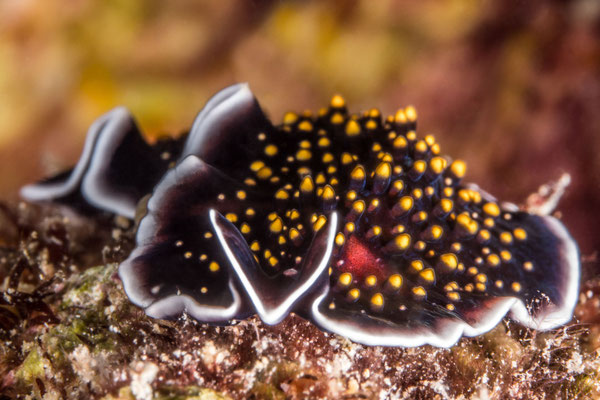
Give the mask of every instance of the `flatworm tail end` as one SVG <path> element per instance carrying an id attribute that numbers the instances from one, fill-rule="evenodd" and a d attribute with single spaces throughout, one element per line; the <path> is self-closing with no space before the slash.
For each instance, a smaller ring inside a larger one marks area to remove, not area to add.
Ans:
<path id="1" fill-rule="evenodd" d="M 524 325 L 537 330 L 545 330 L 552 329 L 569 322 L 572 318 L 574 309 L 578 299 L 581 266 L 580 255 L 577 245 L 562 223 L 552 216 L 532 216 L 531 218 L 538 219 L 541 227 L 545 228 L 554 241 L 554 245 L 549 247 L 552 251 L 547 255 L 548 259 L 554 259 L 554 263 L 550 261 L 555 278 L 556 293 L 550 303 L 546 303 L 540 307 L 527 306 L 522 302 L 518 302 L 512 307 L 510 317 Z"/>
<path id="2" fill-rule="evenodd" d="M 97 119 L 89 128 L 86 137 L 83 151 L 75 167 L 59 174 L 36 183 L 24 186 L 20 191 L 20 195 L 26 200 L 35 202 L 56 200 L 69 195 L 77 190 L 87 169 L 94 150 L 94 147 L 99 136 L 104 132 L 108 122 L 115 119 L 120 119 L 129 113 L 124 107 L 118 107 L 108 112 Z"/>
<path id="3" fill-rule="evenodd" d="M 168 161 L 158 153 L 161 146 L 149 146 L 143 139 L 136 123 L 127 109 L 123 107 L 118 107 L 98 118 L 92 125 L 88 131 L 82 155 L 74 168 L 49 179 L 23 187 L 20 193 L 26 200 L 37 202 L 53 201 L 73 205 L 81 205 L 83 209 L 95 208 L 133 218 L 137 202 L 141 197 L 150 191 L 168 167 Z"/>

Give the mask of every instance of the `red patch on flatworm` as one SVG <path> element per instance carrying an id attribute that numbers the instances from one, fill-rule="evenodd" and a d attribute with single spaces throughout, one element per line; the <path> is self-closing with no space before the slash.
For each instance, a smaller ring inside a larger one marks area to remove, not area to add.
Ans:
<path id="1" fill-rule="evenodd" d="M 384 271 L 384 266 L 380 258 L 369 248 L 369 244 L 362 241 L 352 235 L 346 242 L 340 260 L 344 262 L 339 267 L 342 272 L 348 272 L 360 280 L 368 275 L 374 275 L 379 279 L 383 279 L 385 274 Z"/>

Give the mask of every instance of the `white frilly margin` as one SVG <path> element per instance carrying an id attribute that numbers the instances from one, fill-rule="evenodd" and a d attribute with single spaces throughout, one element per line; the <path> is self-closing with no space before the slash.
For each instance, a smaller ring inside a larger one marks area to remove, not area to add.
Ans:
<path id="1" fill-rule="evenodd" d="M 180 161 L 190 155 L 195 155 L 203 158 L 202 150 L 206 141 L 211 139 L 211 133 L 214 126 L 219 124 L 222 120 L 227 119 L 233 109 L 235 110 L 245 104 L 250 104 L 256 100 L 247 83 L 240 83 L 228 87 L 220 91 L 211 98 L 197 116 L 190 130 L 190 133 L 180 156 Z"/>
<path id="2" fill-rule="evenodd" d="M 563 304 L 549 304 L 543 309 L 538 311 L 535 317 L 531 315 L 526 306 L 521 300 L 513 297 L 499 298 L 490 309 L 483 313 L 485 317 L 475 325 L 471 325 L 463 321 L 451 319 L 446 319 L 438 322 L 435 330 L 424 328 L 410 332 L 402 331 L 395 327 L 380 327 L 369 330 L 363 330 L 355 323 L 347 321 L 341 318 L 329 317 L 319 310 L 319 306 L 327 296 L 329 288 L 325 289 L 313 302 L 310 309 L 310 314 L 313 320 L 320 326 L 329 331 L 346 337 L 355 342 L 367 345 L 414 347 L 426 344 L 444 348 L 448 348 L 457 343 L 461 336 L 474 337 L 490 331 L 510 312 L 510 317 L 520 323 L 530 328 L 538 330 L 549 330 L 567 323 L 572 319 L 574 308 L 576 304 L 579 290 L 580 270 L 580 260 L 578 248 L 562 223 L 553 217 L 547 216 L 544 219 L 548 228 L 560 239 L 561 243 L 560 253 L 561 259 L 560 265 L 564 267 L 563 286 L 560 290 L 563 295 Z"/>
<path id="3" fill-rule="evenodd" d="M 76 165 L 66 181 L 46 184 L 40 184 L 36 183 L 27 185 L 21 188 L 20 195 L 25 199 L 31 201 L 41 201 L 50 200 L 67 195 L 75 190 L 81 181 L 90 161 L 95 144 L 98 137 L 106 128 L 105 124 L 109 121 L 128 111 L 123 107 L 117 107 L 101 116 L 93 122 L 87 132 L 83 150 L 81 155 Z"/>
<path id="4" fill-rule="evenodd" d="M 148 212 L 141 220 L 136 237 L 137 247 L 119 267 L 118 274 L 123 283 L 124 290 L 131 301 L 136 305 L 145 309 L 147 315 L 154 318 L 165 318 L 186 312 L 191 316 L 200 321 L 211 322 L 226 322 L 238 315 L 243 303 L 240 295 L 231 277 L 228 284 L 234 301 L 227 307 L 205 305 L 201 304 L 189 295 L 183 294 L 173 295 L 157 300 L 148 294 L 147 290 L 142 289 L 142 282 L 137 278 L 135 268 L 135 259 L 144 253 L 151 244 L 152 240 L 157 232 L 157 225 L 154 215 L 162 207 L 165 200 L 166 191 L 176 185 L 189 174 L 203 171 L 208 166 L 194 155 L 187 157 L 174 168 L 168 171 L 156 187 L 147 207 Z"/>
<path id="5" fill-rule="evenodd" d="M 293 291 L 274 308 L 269 308 L 265 306 L 261 293 L 258 292 L 253 284 L 249 279 L 241 265 L 226 241 L 222 231 L 216 222 L 217 213 L 214 209 L 210 209 L 210 218 L 213 226 L 221 245 L 227 256 L 233 269 L 237 275 L 255 308 L 257 313 L 263 322 L 270 325 L 274 325 L 282 321 L 292 309 L 297 300 L 311 288 L 328 267 L 333 247 L 337 226 L 337 222 L 338 218 L 335 212 L 331 214 L 328 228 L 326 249 L 316 269 L 297 289 Z"/>
<path id="6" fill-rule="evenodd" d="M 135 214 L 135 202 L 124 196 L 119 196 L 114 193 L 108 193 L 106 189 L 98 185 L 100 179 L 106 168 L 106 160 L 120 143 L 123 136 L 127 134 L 130 124 L 134 124 L 131 114 L 125 107 L 117 107 L 98 118 L 90 127 L 87 133 L 83 151 L 76 165 L 66 181 L 51 183 L 36 183 L 24 186 L 20 191 L 20 196 L 29 201 L 50 201 L 73 193 L 81 183 L 82 196 L 93 206 L 133 219 Z"/>

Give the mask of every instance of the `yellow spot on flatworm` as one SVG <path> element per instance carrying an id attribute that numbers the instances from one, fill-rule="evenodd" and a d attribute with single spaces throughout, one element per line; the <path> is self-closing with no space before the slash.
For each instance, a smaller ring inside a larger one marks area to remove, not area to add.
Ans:
<path id="1" fill-rule="evenodd" d="M 513 240 L 511 233 L 507 232 L 502 232 L 500 235 L 500 239 L 502 243 L 507 244 L 511 244 Z"/>
<path id="2" fill-rule="evenodd" d="M 436 174 L 440 174 L 444 169 L 446 165 L 446 161 L 444 158 L 440 157 L 433 157 L 430 161 L 429 166 L 430 164 L 430 169 Z"/>
<path id="3" fill-rule="evenodd" d="M 520 292 L 522 288 L 520 283 L 516 282 L 513 282 L 511 285 L 512 290 L 515 292 Z"/>
<path id="4" fill-rule="evenodd" d="M 266 167 L 263 167 L 259 170 L 257 172 L 257 177 L 260 179 L 268 179 L 272 174 L 272 170 L 268 167 L 264 166 Z"/>
<path id="5" fill-rule="evenodd" d="M 365 202 L 362 200 L 357 200 L 352 204 L 352 208 L 355 213 L 360 214 L 365 211 Z"/>
<path id="6" fill-rule="evenodd" d="M 238 218 L 236 214 L 234 213 L 227 213 L 225 216 L 229 221 L 233 223 L 237 222 Z"/>
<path id="7" fill-rule="evenodd" d="M 527 237 L 526 231 L 524 229 L 520 228 L 516 228 L 513 232 L 514 236 L 517 240 L 525 240 Z"/>
<path id="8" fill-rule="evenodd" d="M 335 241 L 336 245 L 341 246 L 345 243 L 345 237 L 343 233 L 339 232 L 339 234 L 338 232 L 335 238 Z"/>
<path id="9" fill-rule="evenodd" d="M 404 113 L 409 122 L 410 121 L 413 122 L 417 120 L 417 112 L 414 106 L 409 106 L 404 109 Z"/>
<path id="10" fill-rule="evenodd" d="M 482 242 L 488 241 L 491 237 L 491 235 L 489 231 L 485 229 L 481 229 L 483 230 L 480 230 L 477 236 L 478 239 Z"/>
<path id="11" fill-rule="evenodd" d="M 441 226 L 437 225 L 433 225 L 431 228 L 431 237 L 434 239 L 440 239 L 443 233 L 443 229 Z"/>
<path id="12" fill-rule="evenodd" d="M 413 206 L 413 200 L 411 196 L 403 196 L 399 201 L 398 203 L 401 208 L 405 211 L 409 211 Z"/>
<path id="13" fill-rule="evenodd" d="M 422 153 L 423 153 L 427 151 L 427 145 L 425 141 L 421 140 L 420 140 L 416 143 L 415 144 L 415 151 Z"/>
<path id="14" fill-rule="evenodd" d="M 420 297 L 424 297 L 426 294 L 426 292 L 424 288 L 420 286 L 419 286 L 412 288 L 412 291 L 415 296 Z"/>
<path id="15" fill-rule="evenodd" d="M 499 265 L 500 263 L 500 258 L 498 255 L 494 254 L 491 254 L 487 256 L 486 260 L 489 266 L 495 267 Z"/>
<path id="16" fill-rule="evenodd" d="M 184 256 L 187 260 L 188 259 L 192 257 L 192 252 L 188 252 L 190 251 L 186 252 L 185 251 Z"/>
<path id="17" fill-rule="evenodd" d="M 291 240 L 296 240 L 300 235 L 299 231 L 295 228 L 291 228 L 289 231 L 289 236 Z"/>
<path id="18" fill-rule="evenodd" d="M 289 198 L 289 194 L 284 189 L 280 189 L 276 192 L 275 197 L 277 199 L 284 200 Z"/>
<path id="19" fill-rule="evenodd" d="M 309 150 L 305 149 L 300 149 L 296 154 L 296 159 L 300 161 L 306 161 L 311 159 L 312 155 L 312 154 Z"/>
<path id="20" fill-rule="evenodd" d="M 348 293 L 348 297 L 353 300 L 355 300 L 359 298 L 360 294 L 360 290 L 356 288 L 352 288 Z"/>
<path id="21" fill-rule="evenodd" d="M 400 123 L 406 123 L 407 121 L 406 114 L 405 116 L 404 110 L 400 109 L 396 112 L 396 113 L 394 117 L 395 122 Z"/>
<path id="22" fill-rule="evenodd" d="M 345 129 L 346 135 L 351 136 L 355 136 L 359 134 L 360 134 L 361 130 L 360 126 L 357 121 L 350 119 L 347 123 Z"/>
<path id="23" fill-rule="evenodd" d="M 351 284 L 352 282 L 352 276 L 350 273 L 346 272 L 340 275 L 338 279 L 339 284 L 343 286 L 347 286 Z"/>
<path id="24" fill-rule="evenodd" d="M 357 194 L 354 190 L 349 190 L 351 191 L 348 191 L 346 196 L 347 200 L 352 201 L 356 200 Z"/>
<path id="25" fill-rule="evenodd" d="M 365 125 L 367 129 L 372 130 L 376 128 L 377 127 L 377 123 L 375 121 L 371 120 L 368 120 Z"/>
<path id="26" fill-rule="evenodd" d="M 246 195 L 247 196 L 245 191 L 241 190 L 237 191 L 236 195 L 238 199 L 242 200 L 246 199 Z"/>
<path id="27" fill-rule="evenodd" d="M 250 226 L 246 223 L 243 223 L 240 229 L 242 233 L 247 234 L 251 231 L 251 230 Z"/>
<path id="28" fill-rule="evenodd" d="M 327 220 L 326 216 L 320 215 L 317 220 L 314 224 L 313 227 L 314 231 L 318 231 L 326 224 Z"/>
<path id="29" fill-rule="evenodd" d="M 364 169 L 361 165 L 357 165 L 353 170 L 351 173 L 351 178 L 354 180 L 360 180 L 358 181 L 365 179 L 366 174 Z"/>
<path id="30" fill-rule="evenodd" d="M 497 204 L 493 203 L 486 203 L 483 207 L 483 211 L 487 214 L 494 217 L 500 215 L 500 209 Z"/>
<path id="31" fill-rule="evenodd" d="M 458 265 L 458 260 L 456 255 L 452 253 L 447 253 L 440 255 L 440 260 L 445 266 L 451 270 L 455 270 Z"/>
<path id="32" fill-rule="evenodd" d="M 460 294 L 456 292 L 449 292 L 448 294 L 447 292 L 447 296 L 450 300 L 454 301 L 456 301 L 460 300 Z"/>
<path id="33" fill-rule="evenodd" d="M 269 264 L 273 267 L 277 265 L 278 263 L 278 259 L 273 256 L 268 259 Z"/>
<path id="34" fill-rule="evenodd" d="M 506 250 L 502 250 L 500 253 L 500 257 L 501 257 L 503 261 L 510 261 L 512 257 L 511 253 L 510 252 Z"/>
<path id="35" fill-rule="evenodd" d="M 317 184 L 322 184 L 326 182 L 326 178 L 323 173 L 318 173 L 315 180 Z"/>
<path id="36" fill-rule="evenodd" d="M 432 268 L 428 268 L 421 271 L 419 275 L 425 280 L 428 282 L 433 282 L 435 279 L 435 273 L 433 269 Z"/>
<path id="37" fill-rule="evenodd" d="M 335 199 L 335 192 L 333 188 L 329 185 L 326 185 L 323 190 L 322 196 L 323 200 L 330 201 L 334 199 Z"/>
<path id="38" fill-rule="evenodd" d="M 282 218 L 277 217 L 270 225 L 269 228 L 272 233 L 279 233 L 282 231 L 283 227 L 283 223 L 281 219 Z"/>
<path id="39" fill-rule="evenodd" d="M 462 178 L 466 173 L 466 164 L 464 161 L 460 160 L 456 160 L 451 164 L 450 168 L 451 172 L 458 178 Z"/>
<path id="40" fill-rule="evenodd" d="M 341 160 L 342 164 L 346 165 L 352 162 L 353 162 L 353 160 L 352 156 L 348 153 L 344 152 L 343 154 L 342 152 Z"/>
<path id="41" fill-rule="evenodd" d="M 274 156 L 278 153 L 278 149 L 276 145 L 272 144 L 270 144 L 265 147 L 264 151 L 267 156 Z"/>
<path id="42" fill-rule="evenodd" d="M 370 275 L 365 278 L 365 285 L 369 287 L 373 287 L 377 284 L 377 280 L 376 276 L 372 275 Z"/>
<path id="43" fill-rule="evenodd" d="M 453 208 L 453 204 L 452 200 L 448 199 L 441 199 L 439 205 L 440 203 L 440 208 L 446 213 L 447 213 L 451 212 Z"/>
<path id="44" fill-rule="evenodd" d="M 398 150 L 406 148 L 408 146 L 408 142 L 404 136 L 398 136 L 393 142 L 393 147 Z"/>
<path id="45" fill-rule="evenodd" d="M 529 261 L 527 261 L 523 263 L 523 268 L 527 271 L 529 271 L 533 270 L 533 263 Z"/>
<path id="46" fill-rule="evenodd" d="M 351 222 L 347 222 L 345 226 L 345 230 L 349 233 L 350 233 L 354 232 L 355 228 L 355 224 Z"/>
<path id="47" fill-rule="evenodd" d="M 336 108 L 341 108 L 345 106 L 345 101 L 343 97 L 339 95 L 334 95 L 332 98 L 330 103 L 331 107 Z"/>
<path id="48" fill-rule="evenodd" d="M 257 172 L 258 171 L 265 166 L 264 162 L 259 160 L 257 161 L 255 161 L 250 164 L 250 168 L 253 172 Z"/>
<path id="49" fill-rule="evenodd" d="M 375 293 L 371 298 L 371 304 L 376 307 L 382 307 L 384 303 L 384 299 L 381 293 Z"/>
<path id="50" fill-rule="evenodd" d="M 388 281 L 390 285 L 393 289 L 397 289 L 401 287 L 403 280 L 402 281 L 402 276 L 399 274 L 392 274 L 388 279 Z"/>
<path id="51" fill-rule="evenodd" d="M 333 161 L 334 160 L 334 156 L 330 153 L 325 153 L 322 157 L 322 162 L 325 163 L 329 163 Z"/>
<path id="52" fill-rule="evenodd" d="M 256 251 L 254 252 L 260 251 L 260 246 L 258 242 L 257 241 L 253 241 L 251 245 L 250 246 L 251 250 Z"/>
<path id="53" fill-rule="evenodd" d="M 425 161 L 421 160 L 417 160 L 413 165 L 412 169 L 418 173 L 424 173 L 427 165 Z"/>
<path id="54" fill-rule="evenodd" d="M 254 216 L 255 214 L 255 210 L 252 208 L 247 208 L 245 212 L 247 216 Z"/>
<path id="55" fill-rule="evenodd" d="M 219 264 L 217 262 L 213 261 L 209 264 L 209 270 L 213 272 L 217 272 L 220 268 Z"/>
<path id="56" fill-rule="evenodd" d="M 426 243 L 423 241 L 420 240 L 415 243 L 414 248 L 417 251 L 424 251 L 426 248 Z"/>
<path id="57" fill-rule="evenodd" d="M 411 237 L 408 233 L 404 233 L 399 235 L 394 238 L 394 243 L 397 248 L 401 250 L 406 250 L 410 245 L 411 241 Z"/>
<path id="58" fill-rule="evenodd" d="M 435 142 L 435 137 L 432 135 L 426 135 L 424 139 L 426 143 L 430 146 L 432 146 Z"/>
<path id="59" fill-rule="evenodd" d="M 304 120 L 306 121 L 302 121 L 298 126 L 298 129 L 302 131 L 311 131 L 313 128 L 312 123 L 311 125 L 310 121 Z"/>
<path id="60" fill-rule="evenodd" d="M 411 268 L 418 272 L 419 271 L 423 270 L 423 261 L 419 260 L 412 260 L 410 263 Z"/>
<path id="61" fill-rule="evenodd" d="M 319 147 L 328 147 L 330 144 L 331 143 L 329 139 L 325 137 L 321 137 L 318 141 L 318 143 L 317 143 Z"/>
<path id="62" fill-rule="evenodd" d="M 313 192 L 314 188 L 314 183 L 312 178 L 310 175 L 306 175 L 301 182 L 300 187 L 301 191 L 305 193 Z"/>
<path id="63" fill-rule="evenodd" d="M 378 178 L 383 179 L 388 179 L 391 175 L 391 166 L 390 164 L 386 162 L 381 162 L 377 167 L 375 171 L 375 174 Z"/>
<path id="64" fill-rule="evenodd" d="M 283 119 L 283 123 L 287 125 L 295 123 L 298 119 L 298 117 L 295 113 L 291 112 L 287 112 L 286 114 L 285 112 Z"/>
<path id="65" fill-rule="evenodd" d="M 344 117 L 339 113 L 334 113 L 331 117 L 330 122 L 335 125 L 340 124 L 344 121 Z"/>

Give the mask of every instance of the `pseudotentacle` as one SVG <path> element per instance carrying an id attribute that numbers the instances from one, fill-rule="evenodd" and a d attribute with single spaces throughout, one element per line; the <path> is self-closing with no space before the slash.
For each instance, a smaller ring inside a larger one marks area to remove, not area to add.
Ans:
<path id="1" fill-rule="evenodd" d="M 136 236 L 136 248 L 118 270 L 128 297 L 153 318 L 176 318 L 185 312 L 201 321 L 222 325 L 257 313 L 266 324 L 277 324 L 292 310 L 322 328 L 368 345 L 417 346 L 425 343 L 448 348 L 463 335 L 474 336 L 489 331 L 506 315 L 533 329 L 550 329 L 570 321 L 578 293 L 580 262 L 577 246 L 561 222 L 548 215 L 534 215 L 508 203 L 501 203 L 475 185 L 461 182 L 467 165 L 443 157 L 433 136 L 416 136 L 416 111 L 410 106 L 384 119 L 376 108 L 361 114 L 349 114 L 342 96 L 334 96 L 329 107 L 314 115 L 287 113 L 279 127 L 271 124 L 246 84 L 238 84 L 218 92 L 198 115 L 187 137 L 146 144 L 130 114 L 121 107 L 102 116 L 90 129 L 81 159 L 71 171 L 23 188 L 20 194 L 28 200 L 65 202 L 84 210 L 99 209 L 134 218 L 137 202 L 152 191 Z"/>

